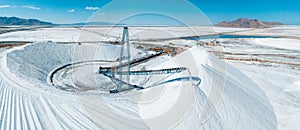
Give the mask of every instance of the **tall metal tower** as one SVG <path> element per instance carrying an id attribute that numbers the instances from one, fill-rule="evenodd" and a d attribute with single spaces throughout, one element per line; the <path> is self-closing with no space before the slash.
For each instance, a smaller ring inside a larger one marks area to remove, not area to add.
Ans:
<path id="1" fill-rule="evenodd" d="M 120 80 L 118 81 L 117 88 L 118 91 L 125 90 L 130 88 L 130 63 L 131 59 L 130 52 L 130 47 L 129 38 L 128 27 L 124 27 L 123 30 L 122 40 L 122 44 L 120 56 L 119 61 L 120 59 L 119 67 L 119 71 L 118 69 L 120 76 L 119 74 L 119 78 Z M 122 68 L 125 61 L 126 65 L 127 63 L 127 72 L 124 72 Z M 127 83 L 125 86 L 124 83 L 121 81 L 127 81 Z M 122 79 L 124 78 L 125 80 Z"/>

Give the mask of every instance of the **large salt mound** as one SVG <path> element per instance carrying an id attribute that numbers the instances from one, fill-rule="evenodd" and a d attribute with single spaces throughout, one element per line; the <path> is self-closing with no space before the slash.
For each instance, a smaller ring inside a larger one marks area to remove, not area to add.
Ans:
<path id="1" fill-rule="evenodd" d="M 239 71 L 231 66 L 211 55 L 203 48 L 195 46 L 179 55 L 172 60 L 168 61 L 161 65 L 171 67 L 176 64 L 187 67 L 191 70 L 192 76 L 197 76 L 201 78 L 201 84 L 198 88 L 194 88 L 195 93 L 190 92 L 189 95 L 196 94 L 191 97 L 198 98 L 195 101 L 191 110 L 185 117 L 186 117 L 177 127 L 181 129 L 183 128 L 194 129 L 247 129 L 251 130 L 258 129 L 277 129 L 277 123 L 273 109 L 264 93 L 254 82 Z M 186 97 L 181 101 L 186 102 L 193 99 Z"/>
<path id="2" fill-rule="evenodd" d="M 164 96 L 152 103 L 145 105 L 142 101 L 143 97 L 156 90 L 154 88 L 141 91 L 133 91 L 122 94 L 114 94 L 110 95 L 85 92 L 83 93 L 76 93 L 66 92 L 57 89 L 47 83 L 47 76 L 53 69 L 71 62 L 83 60 L 85 56 L 79 55 L 74 59 L 74 49 L 79 50 L 73 45 L 60 45 L 52 43 L 42 43 L 38 44 L 33 44 L 18 48 L 1 54 L 0 79 L 0 99 L 1 118 L 0 116 L 1 129 L 76 129 L 163 129 L 171 127 L 177 129 L 276 129 L 276 118 L 272 108 L 262 90 L 248 78 L 232 67 L 210 55 L 200 47 L 194 47 L 170 60 L 169 60 L 153 68 L 162 68 L 175 66 L 174 61 L 179 63 L 180 66 L 189 67 L 192 75 L 200 77 L 202 82 L 200 86 L 181 86 L 175 83 L 165 86 Z M 100 59 L 115 60 L 118 56 L 118 46 L 107 46 L 99 50 L 103 55 L 97 55 Z M 161 115 L 159 113 L 165 110 L 169 107 L 168 103 L 173 103 L 172 107 Z M 194 64 L 190 64 L 186 60 L 194 58 Z M 152 104 L 158 104 L 152 108 Z M 156 117 L 150 116 L 158 114 Z"/>

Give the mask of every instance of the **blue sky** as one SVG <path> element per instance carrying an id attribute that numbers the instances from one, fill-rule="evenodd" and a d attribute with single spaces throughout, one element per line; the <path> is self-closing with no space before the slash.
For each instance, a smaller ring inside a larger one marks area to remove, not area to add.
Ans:
<path id="1" fill-rule="evenodd" d="M 91 16 L 95 17 L 96 12 L 98 18 L 105 22 L 111 22 L 116 20 L 112 18 L 121 18 L 121 15 L 127 15 L 136 11 L 142 11 L 151 12 L 152 10 L 168 14 L 173 14 L 192 24 L 196 24 L 195 18 L 201 19 L 195 15 L 196 11 L 188 4 L 182 4 L 182 0 L 138 0 L 119 0 L 121 4 L 113 6 L 110 5 L 111 0 L 0 0 L 0 16 L 14 16 L 24 18 L 34 18 L 55 23 L 73 23 L 84 22 L 91 18 Z M 254 18 L 260 19 L 264 21 L 276 21 L 288 24 L 300 24 L 300 7 L 299 9 L 300 1 L 298 0 L 286 0 L 284 1 L 270 0 L 200 0 L 188 0 L 191 4 L 203 12 L 213 24 L 224 20 L 231 21 L 239 17 Z M 140 18 L 148 21 L 155 17 L 148 17 L 150 18 L 140 17 Z M 164 21 L 160 17 L 156 17 L 161 21 Z M 140 20 L 135 22 L 141 22 Z"/>

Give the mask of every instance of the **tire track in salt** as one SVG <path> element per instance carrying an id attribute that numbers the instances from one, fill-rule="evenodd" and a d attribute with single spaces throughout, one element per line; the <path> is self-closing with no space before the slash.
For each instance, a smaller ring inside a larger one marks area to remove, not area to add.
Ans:
<path id="1" fill-rule="evenodd" d="M 69 123 L 72 123 L 68 121 L 68 117 L 63 117 L 64 114 L 61 113 L 53 103 L 50 103 L 50 101 L 46 99 L 43 98 L 43 102 L 45 102 L 45 107 L 48 107 L 52 114 L 55 115 L 57 116 L 55 116 L 57 120 L 61 125 L 64 129 L 75 129 L 74 124 L 73 125 Z"/>
<path id="2" fill-rule="evenodd" d="M 3 129 L 3 126 L 5 122 L 5 119 L 3 118 L 6 111 L 6 107 L 7 103 L 6 104 L 7 98 L 7 94 L 6 96 L 7 90 L 7 89 L 4 85 L 3 87 L 3 82 L 0 78 L 1 86 L 2 86 L 0 91 L 1 93 L 1 100 L 0 98 L 1 102 L 1 108 L 0 106 L 1 113 L 0 124 L 0 128 Z"/>
<path id="3" fill-rule="evenodd" d="M 15 102 L 16 100 L 15 105 L 15 109 L 14 113 L 15 111 L 14 117 L 15 121 L 14 125 L 14 129 L 22 129 L 21 125 L 22 125 L 21 115 L 20 117 L 21 113 L 20 112 L 20 98 L 21 96 L 20 95 L 22 94 L 18 93 L 17 93 L 15 97 Z"/>
<path id="4" fill-rule="evenodd" d="M 16 93 L 15 95 L 14 90 L 12 90 L 11 93 L 11 100 L 9 117 L 10 121 L 9 122 L 9 127 L 11 128 L 8 128 L 12 130 L 16 129 L 14 126 L 16 121 L 16 117 L 15 119 L 16 113 L 16 105 L 15 107 L 16 103 L 16 99 L 15 101 Z"/>
<path id="5" fill-rule="evenodd" d="M 57 107 L 57 111 L 58 109 L 61 113 L 61 114 L 65 116 L 66 117 L 62 119 L 68 118 L 70 121 L 71 122 L 74 124 L 75 128 L 86 129 L 92 129 L 90 128 L 86 127 L 89 125 L 81 123 L 79 120 L 77 120 L 78 119 L 82 119 L 82 117 L 78 117 L 77 114 L 78 113 L 77 110 L 71 109 L 68 107 L 68 109 L 59 107 Z M 69 113 L 73 112 L 72 113 L 72 114 Z M 75 116 L 76 117 L 78 118 L 76 119 Z"/>
<path id="6" fill-rule="evenodd" d="M 35 104 L 39 104 L 34 107 L 36 108 L 31 111 L 36 111 L 38 116 L 39 114 L 40 116 L 40 120 L 39 120 L 41 123 L 46 125 L 45 128 L 46 129 L 63 129 L 63 127 L 56 119 L 56 117 L 47 106 L 43 98 L 45 97 L 43 97 L 42 96 L 37 99 L 36 98 Z"/>
<path id="7" fill-rule="evenodd" d="M 20 107 L 19 111 L 20 115 L 18 116 L 20 116 L 21 124 L 22 125 L 21 128 L 23 129 L 27 128 L 25 129 L 29 129 L 28 125 L 29 123 L 28 122 L 27 115 L 24 105 L 25 100 L 24 99 L 24 95 L 23 95 L 19 97 L 20 99 L 19 105 Z"/>
<path id="8" fill-rule="evenodd" d="M 0 129 L 9 129 L 10 125 L 11 122 L 7 121 L 10 119 L 10 115 L 11 111 L 10 112 L 12 104 L 11 103 L 11 99 L 12 93 L 10 88 L 9 91 L 8 89 L 5 95 L 7 96 L 5 102 L 6 106 L 5 107 L 4 113 L 5 112 L 3 117 L 1 118 L 5 119 L 3 121 L 3 128 Z"/>
<path id="9" fill-rule="evenodd" d="M 34 99 L 29 98 L 25 101 L 27 101 L 26 106 L 28 107 L 28 111 L 30 114 L 31 119 L 30 123 L 34 122 L 33 123 L 32 126 L 36 129 L 46 129 L 46 125 L 45 127 L 44 124 L 43 124 L 40 116 L 38 116 L 42 114 L 38 111 L 38 110 L 36 106 L 33 104 L 37 104 L 36 100 L 37 101 L 39 100 L 38 98 Z M 28 103 L 29 102 L 31 103 Z"/>
<path id="10" fill-rule="evenodd" d="M 94 123 L 92 124 L 96 126 L 90 128 L 96 128 L 94 127 L 101 129 L 105 129 L 103 127 L 98 124 L 92 119 L 90 119 L 92 118 L 86 115 L 88 114 L 83 113 L 82 110 L 77 112 L 82 116 L 79 117 L 83 117 L 86 118 L 89 122 Z"/>
<path id="11" fill-rule="evenodd" d="M 33 114 L 30 110 L 28 103 L 28 100 L 24 100 L 23 104 L 24 110 L 23 110 L 26 122 L 26 127 L 24 128 L 29 129 L 34 129 L 35 127 L 32 121 L 34 121 L 33 118 L 32 114 Z"/>

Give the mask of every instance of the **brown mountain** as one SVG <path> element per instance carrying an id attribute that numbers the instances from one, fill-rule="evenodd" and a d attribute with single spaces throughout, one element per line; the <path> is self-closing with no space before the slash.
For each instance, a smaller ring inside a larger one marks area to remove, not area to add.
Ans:
<path id="1" fill-rule="evenodd" d="M 282 23 L 276 22 L 264 22 L 257 19 L 240 18 L 234 21 L 230 22 L 224 21 L 217 24 L 216 26 L 227 27 L 245 28 L 263 28 L 272 26 L 277 25 L 283 25 Z"/>

